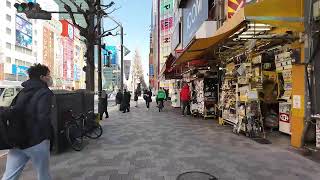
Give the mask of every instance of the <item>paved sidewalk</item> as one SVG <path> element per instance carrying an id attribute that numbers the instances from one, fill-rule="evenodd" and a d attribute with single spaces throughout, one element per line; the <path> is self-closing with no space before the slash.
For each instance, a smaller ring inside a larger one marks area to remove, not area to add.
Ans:
<path id="1" fill-rule="evenodd" d="M 231 128 L 218 126 L 215 122 L 181 116 L 177 111 L 167 107 L 164 112 L 159 113 L 154 106 L 148 112 L 142 103 L 139 108 L 132 107 L 130 113 L 120 113 L 114 108 L 110 109 L 110 119 L 103 121 L 104 135 L 100 140 L 91 140 L 82 152 L 71 151 L 60 155 L 53 156 L 51 161 L 52 179 L 64 180 L 173 180 L 182 172 L 194 170 L 205 171 L 215 175 L 221 180 L 318 180 L 320 176 L 320 164 L 307 159 L 284 148 L 277 147 L 273 145 L 261 145 L 243 136 L 236 135 L 231 132 Z M 29 165 L 23 174 L 24 180 L 34 179 L 34 173 Z M 4 167 L 0 162 L 0 174 Z"/>

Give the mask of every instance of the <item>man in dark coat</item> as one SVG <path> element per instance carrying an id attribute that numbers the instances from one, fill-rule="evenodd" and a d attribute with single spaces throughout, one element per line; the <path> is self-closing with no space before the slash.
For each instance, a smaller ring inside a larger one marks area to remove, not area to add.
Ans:
<path id="1" fill-rule="evenodd" d="M 123 113 L 130 112 L 130 104 L 131 96 L 130 92 L 128 92 L 125 88 L 122 101 Z"/>
<path id="2" fill-rule="evenodd" d="M 120 89 L 119 90 L 116 96 L 116 106 L 117 104 L 120 111 L 121 111 L 121 106 L 120 106 L 122 102 L 123 95 Z"/>
<path id="3" fill-rule="evenodd" d="M 106 114 L 105 118 L 109 118 L 108 109 L 108 96 L 105 90 L 103 90 L 101 94 L 101 95 L 100 99 L 101 98 L 99 102 L 98 111 L 100 115 L 100 120 L 104 119 L 103 118 L 103 114 Z"/>
<path id="4" fill-rule="evenodd" d="M 48 67 L 40 64 L 36 64 L 28 69 L 29 78 L 26 82 L 22 83 L 23 88 L 13 103 L 14 108 L 19 110 L 19 112 L 23 112 L 22 120 L 25 125 L 25 129 L 26 143 L 19 148 L 9 150 L 7 157 L 6 169 L 2 180 L 18 179 L 28 161 L 31 160 L 34 168 L 37 169 L 38 179 L 45 180 L 52 180 L 49 172 L 50 140 L 52 132 L 51 120 L 50 117 L 52 104 L 51 104 L 53 93 L 48 87 L 53 84 Z"/>

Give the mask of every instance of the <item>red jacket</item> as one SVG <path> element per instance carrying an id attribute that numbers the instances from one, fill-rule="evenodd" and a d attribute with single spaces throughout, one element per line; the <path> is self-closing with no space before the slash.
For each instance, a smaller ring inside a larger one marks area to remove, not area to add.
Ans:
<path id="1" fill-rule="evenodd" d="M 185 85 L 182 89 L 180 93 L 180 97 L 181 101 L 190 101 L 191 97 L 190 98 L 190 93 L 189 86 L 187 85 Z"/>

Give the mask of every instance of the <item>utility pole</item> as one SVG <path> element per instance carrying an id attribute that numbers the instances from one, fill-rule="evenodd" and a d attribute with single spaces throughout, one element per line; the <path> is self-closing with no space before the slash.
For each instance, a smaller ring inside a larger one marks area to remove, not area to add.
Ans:
<path id="1" fill-rule="evenodd" d="M 102 101 L 101 97 L 102 93 L 102 59 L 101 54 L 102 56 L 102 52 L 101 39 L 103 38 L 99 38 L 97 41 L 98 45 L 98 89 L 99 105 L 97 106 L 101 106 Z M 101 25 L 102 21 L 101 14 L 100 8 L 101 10 L 101 0 L 98 0 L 97 5 L 98 12 L 97 15 L 97 25 L 98 23 L 97 32 L 99 34 L 101 34 Z M 101 22 L 98 22 L 99 21 Z"/>
<path id="2" fill-rule="evenodd" d="M 120 79 L 121 89 L 122 93 L 124 89 L 124 41 L 123 43 L 124 36 L 123 27 L 121 24 L 120 28 L 121 28 L 120 32 L 121 30 L 121 70 L 120 74 L 121 72 L 120 76 L 121 80 Z"/>

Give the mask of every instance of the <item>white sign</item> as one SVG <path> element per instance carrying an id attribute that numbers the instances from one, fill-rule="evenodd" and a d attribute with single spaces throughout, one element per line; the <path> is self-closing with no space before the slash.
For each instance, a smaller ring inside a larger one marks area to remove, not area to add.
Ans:
<path id="1" fill-rule="evenodd" d="M 299 95 L 293 95 L 293 108 L 296 109 L 301 109 L 301 96 Z"/>

